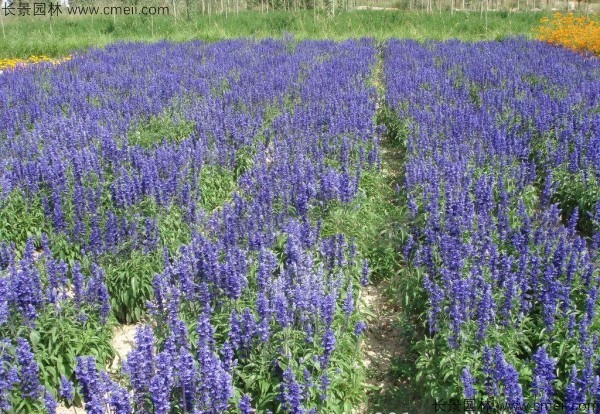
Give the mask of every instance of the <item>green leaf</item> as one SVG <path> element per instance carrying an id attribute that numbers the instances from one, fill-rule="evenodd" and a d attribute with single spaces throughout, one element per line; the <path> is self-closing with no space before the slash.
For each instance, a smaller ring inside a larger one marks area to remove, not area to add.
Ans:
<path id="1" fill-rule="evenodd" d="M 40 335 L 38 331 L 34 330 L 32 330 L 29 335 L 32 346 L 32 348 L 36 349 L 38 345 L 40 340 Z"/>

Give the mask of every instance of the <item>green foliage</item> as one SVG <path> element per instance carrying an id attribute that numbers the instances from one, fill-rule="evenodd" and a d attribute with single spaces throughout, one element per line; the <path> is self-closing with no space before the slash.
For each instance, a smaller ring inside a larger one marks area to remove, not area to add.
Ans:
<path id="1" fill-rule="evenodd" d="M 583 172 L 571 173 L 566 170 L 557 170 L 553 178 L 557 184 L 556 192 L 554 196 L 554 201 L 559 203 L 561 209 L 569 219 L 576 207 L 579 211 L 578 229 L 587 236 L 592 234 L 593 226 L 590 215 L 594 213 L 595 206 L 600 202 L 600 185 L 597 181 L 594 174 L 584 174 Z"/>
<path id="2" fill-rule="evenodd" d="M 42 313 L 36 323 L 35 329 L 31 330 L 22 326 L 17 336 L 28 337 L 39 364 L 42 382 L 52 388 L 57 389 L 62 374 L 73 379 L 73 373 L 76 363 L 75 356 L 86 355 L 93 355 L 101 365 L 109 365 L 116 354 L 111 345 L 113 322 L 103 325 L 95 312 L 75 309 L 71 304 L 57 311 L 50 306 Z"/>
<path id="3" fill-rule="evenodd" d="M 191 229 L 189 225 L 185 220 L 183 214 L 177 206 L 172 205 L 166 212 L 157 215 L 158 225 L 160 236 L 159 245 L 166 247 L 170 252 L 175 251 L 182 245 L 188 243 L 191 239 Z"/>
<path id="4" fill-rule="evenodd" d="M 237 185 L 234 173 L 220 166 L 205 166 L 202 170 L 200 177 L 200 203 L 203 208 L 210 212 L 221 206 L 227 201 L 231 200 Z M 242 167 L 246 161 L 241 161 L 240 166 L 240 172 Z"/>
<path id="5" fill-rule="evenodd" d="M 80 244 L 68 240 L 64 235 L 57 235 L 50 233 L 50 236 L 52 240 L 51 245 L 51 249 L 54 255 L 57 259 L 62 260 L 71 265 L 76 262 L 85 262 L 90 260 L 87 257 L 83 255 Z"/>
<path id="6" fill-rule="evenodd" d="M 160 250 L 149 254 L 138 252 L 132 252 L 129 258 L 106 258 L 103 264 L 106 274 L 106 283 L 110 296 L 110 302 L 113 313 L 120 323 L 133 323 L 139 321 L 145 313 L 147 301 L 151 299 L 153 294 L 152 283 L 154 275 L 162 271 L 163 265 L 162 253 Z"/>
<path id="7" fill-rule="evenodd" d="M 116 355 L 111 343 L 114 322 L 111 318 L 105 325 L 100 321 L 97 311 L 86 304 L 77 309 L 71 301 L 60 301 L 58 306 L 48 305 L 39 311 L 35 324 L 28 323 L 14 316 L 0 328 L 0 335 L 5 338 L 23 338 L 29 341 L 38 363 L 41 384 L 49 389 L 59 389 L 62 374 L 73 381 L 76 362 L 76 357 L 82 355 L 93 355 L 101 365 L 108 366 Z M 38 402 L 22 399 L 17 395 L 13 395 L 13 408 L 18 412 L 39 412 Z"/>
<path id="8" fill-rule="evenodd" d="M 156 41 L 164 39 L 183 41 L 198 38 L 211 41 L 227 38 L 246 37 L 279 37 L 285 30 L 298 38 L 330 38 L 337 39 L 369 36 L 381 39 L 396 37 L 414 38 L 420 40 L 457 38 L 465 40 L 491 40 L 514 35 L 530 36 L 531 28 L 537 25 L 543 13 L 518 13 L 507 15 L 502 12 L 488 12 L 487 21 L 478 14 L 451 13 L 445 12 L 441 13 L 425 14 L 414 11 L 361 11 L 355 10 L 330 16 L 310 11 L 261 13 L 253 11 L 244 11 L 234 15 L 192 15 L 190 19 L 176 19 L 172 16 L 103 16 L 68 18 L 36 19 L 14 18 L 5 20 L 5 37 L 0 48 L 0 58 L 26 58 L 33 55 L 63 56 L 93 46 L 102 47 L 118 40 L 139 41 Z"/>
<path id="9" fill-rule="evenodd" d="M 127 138 L 130 145 L 138 145 L 144 148 L 151 148 L 165 141 L 178 143 L 187 138 L 195 131 L 195 123 L 187 120 L 180 119 L 170 113 L 166 113 L 159 116 L 150 117 L 147 121 L 141 122 L 128 134 Z"/>
<path id="10" fill-rule="evenodd" d="M 386 176 L 380 172 L 374 171 L 365 171 L 362 176 L 357 197 L 350 203 L 333 203 L 325 210 L 323 218 L 323 234 L 326 236 L 338 233 L 344 233 L 348 239 L 354 239 L 358 249 L 364 257 L 368 258 L 373 277 L 379 280 L 391 277 L 399 268 L 399 248 L 404 242 L 406 235 L 406 230 L 403 226 L 405 211 L 392 201 L 395 197 L 395 193 Z"/>
<path id="11" fill-rule="evenodd" d="M 404 152 L 406 148 L 410 131 L 410 120 L 399 117 L 397 111 L 385 105 L 378 113 L 377 124 L 386 125 L 387 143 L 397 150 L 400 149 Z"/>
<path id="12" fill-rule="evenodd" d="M 22 250 L 28 238 L 32 237 L 41 238 L 42 233 L 47 232 L 48 228 L 41 204 L 37 199 L 33 201 L 27 200 L 23 193 L 18 190 L 9 194 L 6 199 L 0 202 L 0 241 L 7 241 L 14 242 L 18 249 Z"/>

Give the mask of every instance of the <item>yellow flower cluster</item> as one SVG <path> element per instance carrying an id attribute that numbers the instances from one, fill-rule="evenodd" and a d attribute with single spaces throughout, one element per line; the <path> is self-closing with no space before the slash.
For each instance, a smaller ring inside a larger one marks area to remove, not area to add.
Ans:
<path id="1" fill-rule="evenodd" d="M 32 56 L 26 59 L 0 59 L 0 70 L 11 69 L 32 64 L 43 62 L 49 62 L 55 64 L 57 64 L 70 59 L 70 55 L 62 58 L 53 58 L 42 55 L 38 56 Z"/>
<path id="2" fill-rule="evenodd" d="M 573 50 L 585 52 L 591 52 L 600 56 L 600 25 L 597 21 L 587 17 L 581 16 L 576 16 L 571 13 L 567 14 L 555 13 L 552 18 L 544 17 L 541 21 L 541 25 L 536 30 L 537 39 L 553 44 L 562 45 Z"/>

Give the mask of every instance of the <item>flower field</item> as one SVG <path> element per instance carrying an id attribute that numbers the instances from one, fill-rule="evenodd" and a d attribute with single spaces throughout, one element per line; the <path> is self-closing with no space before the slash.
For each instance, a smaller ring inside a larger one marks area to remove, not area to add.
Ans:
<path id="1" fill-rule="evenodd" d="M 39 63 L 0 74 L 0 407 L 8 413 L 44 413 L 72 407 L 86 413 L 348 413 L 364 411 L 367 394 L 362 346 L 369 329 L 363 295 L 366 286 L 385 276 L 399 287 L 394 298 L 413 324 L 414 384 L 424 390 L 423 401 L 469 398 L 510 405 L 511 412 L 552 412 L 543 404 L 558 401 L 574 414 L 579 403 L 600 402 L 598 289 L 600 256 L 600 60 L 557 47 L 523 39 L 476 43 L 394 40 L 300 41 L 288 35 L 281 39 L 172 43 L 120 43 L 75 54 L 59 65 Z M 402 178 L 392 201 L 404 217 L 388 231 L 407 230 L 391 249 L 399 272 L 385 268 L 382 252 L 335 222 L 370 207 L 370 183 L 386 173 L 384 153 L 391 154 Z M 118 326 L 137 325 L 133 349 L 120 359 L 112 342 Z"/>

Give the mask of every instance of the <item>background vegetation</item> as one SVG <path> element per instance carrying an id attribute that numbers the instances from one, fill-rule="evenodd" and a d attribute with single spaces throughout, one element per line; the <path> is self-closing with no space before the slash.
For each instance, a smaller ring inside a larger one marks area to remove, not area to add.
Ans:
<path id="1" fill-rule="evenodd" d="M 15 17 L 4 20 L 4 38 L 0 44 L 0 58 L 27 58 L 32 55 L 44 55 L 58 57 L 93 46 L 101 47 L 116 41 L 156 41 L 162 39 L 181 41 L 193 39 L 212 40 L 240 37 L 278 37 L 287 32 L 291 33 L 297 38 L 324 38 L 337 39 L 368 36 L 382 39 L 396 37 L 420 39 L 438 39 L 457 38 L 470 41 L 498 39 L 517 35 L 530 37 L 532 29 L 545 13 L 524 13 L 490 12 L 486 20 L 477 13 L 438 13 L 430 14 L 415 12 L 380 11 L 367 10 L 344 12 L 332 17 L 324 13 L 314 13 L 310 11 L 261 13 L 249 11 L 234 15 L 194 15 L 189 19 L 170 16 L 64 16 L 56 18 L 42 17 Z"/>

